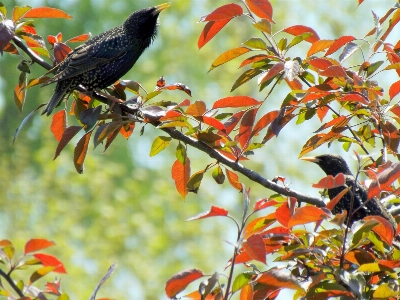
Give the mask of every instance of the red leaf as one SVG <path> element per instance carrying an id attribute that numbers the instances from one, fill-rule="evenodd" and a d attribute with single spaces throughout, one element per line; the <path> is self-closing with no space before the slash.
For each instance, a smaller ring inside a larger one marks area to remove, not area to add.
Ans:
<path id="1" fill-rule="evenodd" d="M 297 209 L 293 215 L 288 222 L 288 227 L 291 228 L 297 225 L 301 225 L 321 220 L 330 216 L 327 212 L 322 209 L 318 207 L 312 206 L 305 206 Z"/>
<path id="2" fill-rule="evenodd" d="M 183 271 L 176 273 L 176 274 L 166 282 L 165 292 L 166 292 L 167 297 L 172 298 L 174 298 L 177 294 L 183 290 L 192 282 L 203 276 L 203 272 L 199 270 L 195 269 L 191 269 Z"/>
<path id="3" fill-rule="evenodd" d="M 247 241 L 243 243 L 243 247 L 247 254 L 253 259 L 261 262 L 265 264 L 266 264 L 266 253 L 265 244 L 261 235 L 259 234 L 255 234 L 246 239 L 248 240 Z"/>
<path id="4" fill-rule="evenodd" d="M 286 227 L 288 227 L 288 224 L 291 217 L 291 213 L 288 204 L 287 200 L 286 202 L 282 203 L 282 205 L 276 209 L 275 216 L 276 216 L 276 220 L 281 224 Z"/>
<path id="5" fill-rule="evenodd" d="M 215 128 L 221 131 L 225 132 L 225 128 L 224 124 L 223 124 L 219 121 L 214 118 L 205 116 L 201 117 L 202 122 Z"/>
<path id="6" fill-rule="evenodd" d="M 69 15 L 63 11 L 59 9 L 48 7 L 36 7 L 38 8 L 33 8 L 30 10 L 25 14 L 24 14 L 23 18 L 62 18 L 69 19 L 73 17 Z"/>
<path id="7" fill-rule="evenodd" d="M 54 56 L 56 60 L 57 64 L 58 63 L 62 62 L 65 58 L 72 50 L 70 47 L 63 43 L 59 42 L 54 44 Z"/>
<path id="8" fill-rule="evenodd" d="M 276 217 L 274 213 L 269 214 L 269 215 L 257 218 L 251 221 L 245 228 L 244 233 L 244 237 L 246 238 L 256 233 L 259 233 L 263 231 L 270 226 L 276 221 Z M 270 202 L 274 202 L 276 201 L 272 201 Z"/>
<path id="9" fill-rule="evenodd" d="M 243 10 L 241 6 L 237 4 L 233 3 L 230 3 L 217 8 L 211 13 L 201 18 L 199 22 L 211 21 L 215 21 L 229 19 L 239 16 L 243 14 Z"/>
<path id="10" fill-rule="evenodd" d="M 319 118 L 321 122 L 322 122 L 322 121 L 328 112 L 329 110 L 330 109 L 326 106 L 322 106 L 324 107 L 319 107 L 317 111 L 318 118 Z"/>
<path id="11" fill-rule="evenodd" d="M 239 68 L 240 68 L 246 65 L 262 60 L 268 58 L 268 56 L 263 54 L 259 54 L 254 56 L 253 56 L 246 59 L 240 64 Z"/>
<path id="12" fill-rule="evenodd" d="M 24 255 L 26 255 L 32 252 L 38 251 L 55 245 L 56 244 L 52 241 L 51 241 L 44 239 L 31 239 L 25 244 Z"/>
<path id="13" fill-rule="evenodd" d="M 53 134 L 55 138 L 58 142 L 60 142 L 65 131 L 67 127 L 66 111 L 64 109 L 59 111 L 55 114 L 54 115 L 52 119 L 51 127 L 50 127 Z"/>
<path id="14" fill-rule="evenodd" d="M 311 65 L 316 68 L 320 70 L 324 70 L 333 65 L 333 64 L 330 60 L 323 58 L 315 58 L 310 60 L 309 61 L 310 65 Z"/>
<path id="15" fill-rule="evenodd" d="M 259 84 L 262 84 L 264 82 L 265 82 L 274 77 L 282 71 L 284 70 L 284 63 L 280 62 L 281 63 L 278 63 L 273 66 L 269 70 L 259 82 Z"/>
<path id="16" fill-rule="evenodd" d="M 400 177 L 400 162 L 394 164 L 392 164 L 381 172 L 376 176 L 376 180 L 373 180 L 368 189 L 368 199 L 370 199 L 379 194 L 380 192 L 385 190 L 390 187 L 391 184 Z"/>
<path id="17" fill-rule="evenodd" d="M 307 57 L 308 57 L 318 52 L 322 51 L 327 48 L 331 46 L 334 42 L 333 40 L 319 40 L 317 41 L 312 43 L 311 47 L 310 48 L 307 53 Z"/>
<path id="18" fill-rule="evenodd" d="M 67 273 L 62 262 L 61 262 L 55 257 L 51 255 L 39 253 L 37 254 L 32 255 L 41 262 L 43 266 L 47 267 L 48 266 L 54 267 L 56 268 L 52 271 L 59 273 Z"/>
<path id="19" fill-rule="evenodd" d="M 392 245 L 394 237 L 394 229 L 390 222 L 386 219 L 380 216 L 368 216 L 363 219 L 365 220 L 374 220 L 378 221 L 378 223 L 372 230 L 379 235 L 381 239 L 390 245 Z"/>
<path id="20" fill-rule="evenodd" d="M 268 199 L 270 198 L 264 198 L 257 201 L 254 206 L 254 212 L 261 210 L 268 207 L 273 206 L 279 203 L 273 200 Z"/>
<path id="21" fill-rule="evenodd" d="M 350 93 L 336 99 L 337 101 L 341 102 L 345 101 L 352 102 L 359 102 L 363 104 L 368 105 L 369 104 L 365 97 L 364 98 L 361 94 L 355 93 Z"/>
<path id="22" fill-rule="evenodd" d="M 265 128 L 273 121 L 279 116 L 280 111 L 276 110 L 274 111 L 269 112 L 260 118 L 254 127 L 252 132 L 251 137 L 256 136 L 257 136 L 260 131 Z"/>
<path id="23" fill-rule="evenodd" d="M 313 43 L 319 40 L 320 39 L 318 35 L 315 30 L 310 27 L 305 26 L 301 25 L 296 25 L 283 29 L 284 32 L 297 36 L 307 32 L 312 33 L 313 35 L 305 40 L 308 42 Z"/>
<path id="24" fill-rule="evenodd" d="M 236 126 L 242 117 L 245 112 L 244 110 L 242 111 L 240 111 L 231 116 L 224 124 L 224 126 L 226 129 L 226 133 L 228 134 L 232 133 L 231 132 Z"/>
<path id="25" fill-rule="evenodd" d="M 76 169 L 79 174 L 83 174 L 84 167 L 83 165 L 85 160 L 92 131 L 91 131 L 87 133 L 79 140 L 74 150 L 74 164 Z"/>
<path id="26" fill-rule="evenodd" d="M 331 189 L 337 187 L 345 185 L 346 181 L 345 177 L 343 173 L 341 173 L 334 177 L 331 175 L 329 175 L 321 179 L 317 184 L 313 184 L 312 187 L 317 188 L 327 189 Z"/>
<path id="27" fill-rule="evenodd" d="M 197 215 L 186 220 L 186 221 L 190 221 L 202 219 L 210 217 L 222 216 L 226 216 L 228 215 L 228 211 L 222 208 L 216 207 L 217 206 L 212 206 L 210 211 L 204 212 Z"/>
<path id="28" fill-rule="evenodd" d="M 292 289 L 300 291 L 302 290 L 302 288 L 297 278 L 289 273 L 284 269 L 273 268 L 268 271 L 262 273 L 262 274 L 256 281 L 257 283 L 271 287 L 280 288 L 285 288 Z"/>
<path id="29" fill-rule="evenodd" d="M 251 136 L 252 130 L 257 112 L 259 108 L 255 108 L 248 110 L 244 115 L 240 124 L 239 131 L 239 132 L 236 138 L 239 142 L 243 150 L 244 149 L 245 149 L 249 143 Z"/>
<path id="30" fill-rule="evenodd" d="M 82 128 L 83 127 L 77 126 L 71 126 L 67 128 L 66 129 L 63 133 L 62 137 L 57 147 L 53 160 L 56 159 L 64 148 L 69 142 Z"/>
<path id="31" fill-rule="evenodd" d="M 235 264 L 240 264 L 245 263 L 252 260 L 252 256 L 251 258 L 250 256 L 247 252 L 242 249 L 242 252 L 237 255 L 235 260 Z"/>
<path id="32" fill-rule="evenodd" d="M 332 77 L 346 77 L 347 75 L 343 67 L 339 66 L 332 66 L 321 72 L 320 73 L 321 76 Z"/>
<path id="33" fill-rule="evenodd" d="M 242 191 L 242 185 L 239 181 L 238 175 L 237 174 L 233 172 L 228 169 L 225 169 L 228 180 L 231 185 L 236 189 L 240 191 Z"/>
<path id="34" fill-rule="evenodd" d="M 390 100 L 392 100 L 399 92 L 400 94 L 400 81 L 398 81 L 394 83 L 390 86 L 389 90 Z"/>
<path id="35" fill-rule="evenodd" d="M 271 22 L 274 23 L 272 16 L 273 14 L 273 9 L 271 3 L 267 0 L 246 0 L 246 2 L 249 8 L 257 17 L 266 19 Z"/>
<path id="36" fill-rule="evenodd" d="M 356 39 L 355 37 L 351 36 L 342 36 L 334 41 L 334 42 L 330 47 L 325 54 L 325 56 L 327 56 L 335 52 L 348 43 Z"/>
<path id="37" fill-rule="evenodd" d="M 187 156 L 185 165 L 184 165 L 178 160 L 175 161 L 172 167 L 171 171 L 171 175 L 175 182 L 176 189 L 183 199 L 184 199 L 188 192 L 186 188 L 186 186 L 189 180 L 190 176 L 190 160 Z"/>
<path id="38" fill-rule="evenodd" d="M 198 48 L 200 49 L 214 37 L 231 19 L 223 19 L 225 20 L 215 21 L 211 21 L 207 23 L 202 31 L 198 40 Z"/>
<path id="39" fill-rule="evenodd" d="M 260 104 L 260 102 L 251 97 L 247 96 L 230 96 L 218 100 L 215 102 L 212 108 L 213 109 L 230 107 L 231 108 L 249 106 L 253 106 L 259 104 Z"/>
<path id="40" fill-rule="evenodd" d="M 339 126 L 342 127 L 346 125 L 350 120 L 347 116 L 341 116 L 332 120 L 327 123 L 323 124 L 319 129 L 314 132 L 317 133 L 330 127 L 334 126 L 339 127 Z"/>

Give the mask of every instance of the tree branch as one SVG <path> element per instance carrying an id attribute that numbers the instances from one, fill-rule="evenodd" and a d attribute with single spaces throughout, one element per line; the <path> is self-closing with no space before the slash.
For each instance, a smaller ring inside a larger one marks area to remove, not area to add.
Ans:
<path id="1" fill-rule="evenodd" d="M 17 287 L 9 275 L 4 272 L 4 271 L 0 269 L 0 276 L 4 277 L 5 279 L 8 283 L 11 286 L 21 299 L 25 297 L 21 290 Z"/>
<path id="2" fill-rule="evenodd" d="M 320 198 L 308 196 L 298 192 L 290 189 L 286 187 L 281 186 L 263 177 L 256 172 L 248 169 L 244 167 L 240 164 L 227 158 L 214 149 L 208 146 L 208 145 L 189 136 L 187 136 L 175 129 L 169 128 L 163 128 L 161 129 L 173 138 L 181 141 L 207 154 L 212 158 L 236 171 L 245 176 L 251 180 L 258 183 L 266 188 L 276 192 L 283 195 L 291 197 L 295 197 L 298 201 L 316 205 L 316 206 L 323 207 L 326 205 Z"/>

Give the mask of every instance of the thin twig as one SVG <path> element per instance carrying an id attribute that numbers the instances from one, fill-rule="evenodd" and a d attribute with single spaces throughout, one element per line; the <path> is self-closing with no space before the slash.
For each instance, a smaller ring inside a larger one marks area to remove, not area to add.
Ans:
<path id="1" fill-rule="evenodd" d="M 4 272 L 4 271 L 0 269 L 0 276 L 4 277 L 5 279 L 8 283 L 18 295 L 21 299 L 25 297 L 21 290 L 17 287 L 13 281 L 10 276 L 5 273 Z"/>

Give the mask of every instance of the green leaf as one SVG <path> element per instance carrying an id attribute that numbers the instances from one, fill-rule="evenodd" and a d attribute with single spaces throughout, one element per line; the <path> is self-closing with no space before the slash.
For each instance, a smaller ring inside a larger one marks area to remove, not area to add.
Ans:
<path id="1" fill-rule="evenodd" d="M 204 175 L 205 170 L 200 170 L 202 171 L 197 172 L 191 176 L 186 186 L 187 191 L 197 193 Z"/>
<path id="2" fill-rule="evenodd" d="M 0 2 L 0 12 L 3 16 L 3 18 L 5 18 L 7 13 L 7 9 L 6 8 L 2 2 Z"/>
<path id="3" fill-rule="evenodd" d="M 249 283 L 253 275 L 255 275 L 255 273 L 251 271 L 247 271 L 247 272 L 242 273 L 235 277 L 232 287 L 232 293 L 233 293 L 239 290 L 244 286 Z"/>
<path id="4" fill-rule="evenodd" d="M 262 19 L 255 23 L 253 23 L 253 26 L 259 30 L 266 33 L 271 34 L 272 31 L 271 24 L 268 20 L 263 18 L 264 19 Z"/>
<path id="5" fill-rule="evenodd" d="M 285 50 L 287 44 L 287 40 L 286 38 L 282 38 L 278 43 L 277 45 L 278 49 L 282 51 Z"/>
<path id="6" fill-rule="evenodd" d="M 145 98 L 144 97 L 143 102 L 146 102 L 156 96 L 161 93 L 161 90 L 158 90 L 151 92 L 147 94 Z"/>
<path id="7" fill-rule="evenodd" d="M 366 73 L 367 71 L 367 77 L 368 77 L 374 73 L 384 62 L 385 61 L 378 61 L 373 63 L 367 68 Z"/>
<path id="8" fill-rule="evenodd" d="M 304 33 L 300 34 L 302 35 L 295 36 L 287 47 L 287 50 L 292 47 L 303 41 L 312 36 L 312 33 L 306 32 Z"/>
<path id="9" fill-rule="evenodd" d="M 218 164 L 214 169 L 212 173 L 212 176 L 217 183 L 219 184 L 223 184 L 225 179 L 225 176 L 222 169 Z"/>
<path id="10" fill-rule="evenodd" d="M 251 48 L 263 50 L 266 50 L 267 48 L 267 46 L 265 42 L 260 38 L 250 38 L 250 39 L 243 43 L 245 45 Z"/>
<path id="11" fill-rule="evenodd" d="M 13 146 L 19 133 L 22 128 L 26 123 L 33 115 L 36 111 L 37 111 L 42 107 L 46 105 L 47 104 L 40 104 L 37 108 L 25 117 L 18 128 L 16 130 L 14 134 L 13 141 L 12 140 L 12 144 Z"/>
<path id="12" fill-rule="evenodd" d="M 185 165 L 186 161 L 187 154 L 186 152 L 186 148 L 183 144 L 179 143 L 176 150 L 176 157 L 178 161 Z"/>
<path id="13" fill-rule="evenodd" d="M 171 140 L 171 137 L 159 136 L 153 142 L 150 153 L 150 157 L 154 156 L 165 149 L 169 144 Z"/>
<path id="14" fill-rule="evenodd" d="M 240 75 L 238 79 L 236 80 L 231 89 L 231 92 L 238 88 L 238 87 L 242 85 L 251 79 L 262 73 L 263 71 L 259 69 L 251 69 L 244 72 L 244 73 Z"/>

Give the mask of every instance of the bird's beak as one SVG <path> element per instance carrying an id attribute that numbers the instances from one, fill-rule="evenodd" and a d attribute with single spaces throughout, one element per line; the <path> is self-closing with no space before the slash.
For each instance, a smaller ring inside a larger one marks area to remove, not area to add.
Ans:
<path id="1" fill-rule="evenodd" d="M 166 2 L 168 3 L 161 4 L 157 6 L 155 6 L 155 9 L 154 14 L 158 14 L 163 10 L 169 7 L 170 7 L 171 3 L 170 2 Z"/>
<path id="2" fill-rule="evenodd" d="M 319 163 L 320 161 L 321 160 L 315 157 L 304 157 L 299 159 L 315 163 Z"/>

